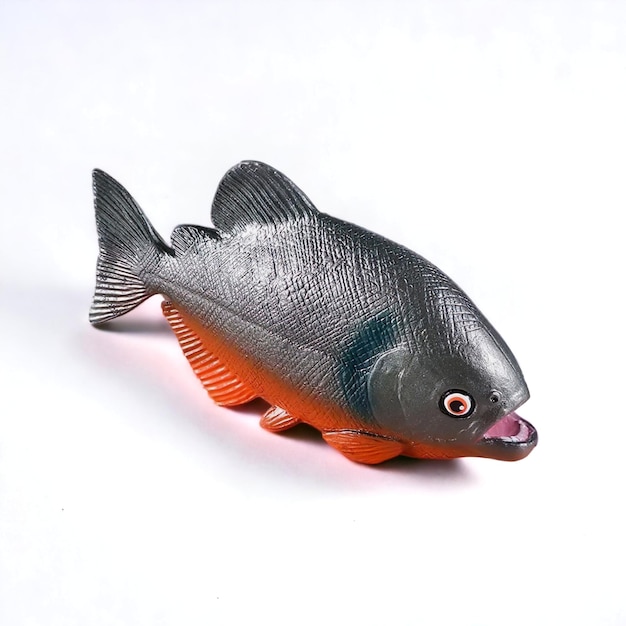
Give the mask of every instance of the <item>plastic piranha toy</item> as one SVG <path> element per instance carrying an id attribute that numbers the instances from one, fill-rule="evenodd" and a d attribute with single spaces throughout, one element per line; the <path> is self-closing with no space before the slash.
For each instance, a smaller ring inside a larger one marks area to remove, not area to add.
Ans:
<path id="1" fill-rule="evenodd" d="M 375 464 L 400 455 L 433 459 L 476 456 L 512 461 L 526 457 L 537 444 L 537 430 L 514 412 L 530 396 L 517 361 L 503 340 L 463 291 L 433 264 L 407 249 L 367 230 L 319 212 L 305 195 L 284 175 L 263 163 L 243 162 L 229 170 L 219 185 L 212 205 L 213 228 L 189 225 L 175 227 L 169 245 L 162 240 L 129 193 L 105 172 L 94 171 L 95 208 L 100 250 L 94 299 L 90 313 L 90 323 L 98 325 L 127 313 L 154 294 L 164 295 L 163 311 L 189 363 L 212 399 L 221 406 L 239 405 L 260 397 L 271 405 L 261 419 L 261 426 L 276 433 L 305 422 L 322 432 L 323 439 L 352 461 Z"/>

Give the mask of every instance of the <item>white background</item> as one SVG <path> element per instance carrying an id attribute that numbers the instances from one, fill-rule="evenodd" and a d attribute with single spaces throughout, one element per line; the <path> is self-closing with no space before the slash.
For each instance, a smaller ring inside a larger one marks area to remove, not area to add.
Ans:
<path id="1" fill-rule="evenodd" d="M 0 1 L 0 322 L 0 621 L 1 625 L 412 624 L 430 625 L 626 624 L 626 541 L 624 427 L 624 211 L 626 203 L 626 4 L 622 2 L 409 1 L 227 2 L 49 2 Z M 258 428 L 259 406 L 241 410 L 217 409 L 195 379 L 160 314 L 157 298 L 118 323 L 118 332 L 93 330 L 87 321 L 97 251 L 89 171 L 102 167 L 128 187 L 166 238 L 178 222 L 210 224 L 210 203 L 221 174 L 242 159 L 262 159 L 291 176 L 320 209 L 379 232 L 424 254 L 460 283 L 506 339 L 523 367 L 533 397 L 520 413 L 538 427 L 540 444 L 527 460 L 512 464 L 476 459 L 432 463 L 401 459 L 374 468 L 352 464 L 306 429 L 278 437 Z"/>

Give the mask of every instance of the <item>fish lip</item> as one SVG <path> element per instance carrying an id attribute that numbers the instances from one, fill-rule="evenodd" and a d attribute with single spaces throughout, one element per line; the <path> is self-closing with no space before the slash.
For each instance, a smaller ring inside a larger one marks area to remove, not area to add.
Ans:
<path id="1" fill-rule="evenodd" d="M 538 433 L 534 426 L 515 412 L 511 412 L 501 418 L 484 432 L 475 444 L 485 456 L 502 460 L 519 460 L 526 457 L 536 446 L 538 441 Z"/>

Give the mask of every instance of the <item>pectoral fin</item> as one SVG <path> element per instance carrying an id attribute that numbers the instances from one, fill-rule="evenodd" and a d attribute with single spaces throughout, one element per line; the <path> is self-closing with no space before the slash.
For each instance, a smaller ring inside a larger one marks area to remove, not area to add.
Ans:
<path id="1" fill-rule="evenodd" d="M 280 432 L 291 428 L 300 423 L 299 419 L 295 418 L 283 409 L 273 406 L 262 416 L 260 423 L 261 427 L 271 432 Z"/>
<path id="2" fill-rule="evenodd" d="M 257 397 L 254 391 L 248 388 L 245 383 L 223 365 L 217 357 L 207 350 L 200 336 L 191 328 L 187 324 L 178 310 L 169 302 L 163 301 L 162 306 L 163 312 L 177 338 L 185 356 L 211 398 L 220 406 L 233 406 L 246 403 Z"/>
<path id="3" fill-rule="evenodd" d="M 404 445 L 400 442 L 391 438 L 362 431 L 350 430 L 340 430 L 336 431 L 327 431 L 322 434 L 327 443 L 338 450 L 349 459 L 356 462 L 367 464 L 377 464 L 397 456 L 402 453 Z"/>

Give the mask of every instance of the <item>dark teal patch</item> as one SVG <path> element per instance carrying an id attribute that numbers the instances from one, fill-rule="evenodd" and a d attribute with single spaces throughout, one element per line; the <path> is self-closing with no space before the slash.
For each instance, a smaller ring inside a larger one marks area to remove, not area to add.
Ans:
<path id="1" fill-rule="evenodd" d="M 367 322 L 350 338 L 342 357 L 341 383 L 349 407 L 353 410 L 367 422 L 373 422 L 374 419 L 368 396 L 367 389 L 368 374 L 380 355 L 397 346 L 398 334 L 392 315 L 388 312 L 383 312 Z"/>

